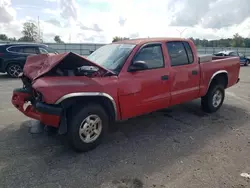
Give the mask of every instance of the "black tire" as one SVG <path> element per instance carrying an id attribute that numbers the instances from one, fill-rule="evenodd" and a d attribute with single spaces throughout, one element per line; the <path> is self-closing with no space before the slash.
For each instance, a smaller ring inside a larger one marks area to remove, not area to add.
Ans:
<path id="1" fill-rule="evenodd" d="M 80 152 L 86 152 L 91 150 L 97 147 L 101 142 L 108 129 L 109 120 L 108 116 L 102 106 L 98 104 L 95 104 L 91 103 L 93 104 L 88 104 L 82 108 L 78 107 L 79 111 L 69 119 L 68 131 L 67 135 L 69 143 L 75 151 Z M 85 120 L 86 118 L 92 116 L 90 115 L 95 116 L 95 115 L 99 117 L 101 121 L 101 127 L 102 127 L 99 135 L 94 141 L 86 143 L 83 139 L 88 139 L 83 137 L 85 133 L 87 134 L 92 131 L 93 134 L 94 132 L 95 131 L 91 130 L 91 125 L 87 123 L 90 127 L 86 126 L 85 130 L 86 132 L 80 135 L 79 131 L 84 129 L 86 122 L 83 126 L 82 123 L 87 120 Z"/>
<path id="2" fill-rule="evenodd" d="M 11 77 L 14 78 L 18 78 L 18 75 L 22 72 L 22 68 L 20 64 L 16 63 L 11 63 L 7 66 L 6 70 L 7 74 Z"/>
<path id="3" fill-rule="evenodd" d="M 224 101 L 225 95 L 225 87 L 224 89 L 223 85 L 213 84 L 209 89 L 207 93 L 204 97 L 201 98 L 201 106 L 204 112 L 211 113 L 215 112 L 220 108 Z M 217 91 L 221 93 L 221 101 L 215 104 L 217 104 L 216 106 L 213 102 L 213 98 L 215 95 Z"/>

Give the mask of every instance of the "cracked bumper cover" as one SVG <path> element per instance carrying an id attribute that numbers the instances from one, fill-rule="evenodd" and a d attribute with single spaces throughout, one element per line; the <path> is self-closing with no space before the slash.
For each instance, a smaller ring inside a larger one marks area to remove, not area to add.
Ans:
<path id="1" fill-rule="evenodd" d="M 48 104 L 40 102 L 36 102 L 32 105 L 29 101 L 31 97 L 31 95 L 29 91 L 25 89 L 19 88 L 20 89 L 16 89 L 13 91 L 12 100 L 12 104 L 20 111 L 25 115 L 31 118 L 38 120 L 42 123 L 46 125 L 55 127 L 59 127 L 62 112 L 62 108 L 58 106 Z"/>

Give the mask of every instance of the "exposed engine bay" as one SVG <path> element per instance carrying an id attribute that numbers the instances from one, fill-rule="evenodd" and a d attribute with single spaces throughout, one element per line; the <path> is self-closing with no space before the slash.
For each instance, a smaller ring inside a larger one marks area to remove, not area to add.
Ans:
<path id="1" fill-rule="evenodd" d="M 49 76 L 79 76 L 96 77 L 100 77 L 113 75 L 116 74 L 103 67 L 92 62 L 86 58 L 77 54 L 70 52 L 68 53 L 61 54 L 55 55 L 42 55 L 30 56 L 28 57 L 24 67 L 24 76 L 28 77 L 29 79 L 34 80 L 40 77 Z"/>
<path id="2" fill-rule="evenodd" d="M 104 76 L 105 72 L 106 71 L 99 71 L 101 70 L 97 67 L 93 66 L 82 66 L 74 68 L 69 69 L 61 68 L 60 66 L 53 70 L 47 75 L 54 76 L 85 76 L 89 77 Z"/>
<path id="3" fill-rule="evenodd" d="M 50 71 L 45 75 L 43 76 L 81 76 L 94 77 L 98 77 L 105 76 L 107 72 L 106 70 L 100 69 L 100 68 L 96 66 L 91 64 L 78 56 L 72 53 L 67 56 L 58 64 Z"/>

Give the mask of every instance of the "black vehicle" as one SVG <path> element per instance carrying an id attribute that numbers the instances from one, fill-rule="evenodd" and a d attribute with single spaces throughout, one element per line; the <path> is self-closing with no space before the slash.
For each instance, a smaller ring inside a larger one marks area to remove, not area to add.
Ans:
<path id="1" fill-rule="evenodd" d="M 42 54 L 49 54 L 47 53 L 57 54 L 57 53 L 54 49 L 50 48 L 46 45 L 42 44 L 0 44 L 0 72 L 4 73 L 6 72 L 12 77 L 18 77 L 18 76 L 22 71 L 27 57 L 31 55 Z"/>

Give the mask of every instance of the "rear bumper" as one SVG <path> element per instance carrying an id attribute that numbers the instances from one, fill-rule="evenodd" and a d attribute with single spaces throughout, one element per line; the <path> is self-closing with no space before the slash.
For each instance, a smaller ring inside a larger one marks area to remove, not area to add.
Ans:
<path id="1" fill-rule="evenodd" d="M 25 89 L 20 88 L 22 89 L 15 89 L 13 92 L 12 100 L 12 104 L 20 111 L 25 115 L 31 118 L 38 120 L 42 123 L 46 125 L 55 127 L 59 127 L 60 120 L 62 111 L 62 108 L 54 105 L 51 105 L 40 102 L 36 102 L 32 104 L 30 102 L 31 96 L 30 92 Z"/>

